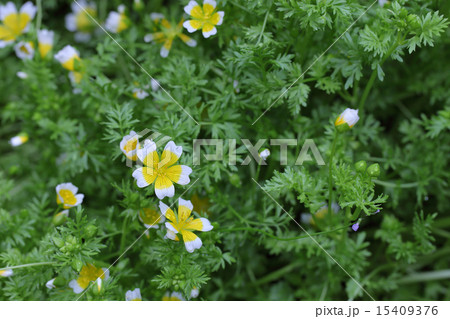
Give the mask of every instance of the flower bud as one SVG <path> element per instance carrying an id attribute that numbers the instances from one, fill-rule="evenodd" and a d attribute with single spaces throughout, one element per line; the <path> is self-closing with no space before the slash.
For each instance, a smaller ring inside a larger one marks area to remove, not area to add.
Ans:
<path id="1" fill-rule="evenodd" d="M 80 260 L 76 259 L 72 261 L 72 265 L 71 265 L 74 270 L 78 272 L 80 272 L 83 266 L 83 264 Z"/>
<path id="2" fill-rule="evenodd" d="M 351 128 L 358 122 L 359 118 L 358 114 L 358 110 L 347 108 L 347 110 L 346 108 L 342 114 L 336 119 L 335 124 L 336 129 L 340 132 L 343 132 L 348 130 Z"/>
<path id="3" fill-rule="evenodd" d="M 366 161 L 362 160 L 355 163 L 355 167 L 356 171 L 361 173 L 365 172 L 366 168 L 367 168 L 367 164 Z"/>
<path id="4" fill-rule="evenodd" d="M 65 244 L 64 240 L 58 237 L 53 237 L 52 239 L 54 243 L 58 248 L 62 248 Z"/>
<path id="5" fill-rule="evenodd" d="M 52 223 L 56 226 L 59 226 L 66 222 L 69 215 L 69 210 L 64 210 L 59 213 L 55 214 L 52 219 Z"/>
<path id="6" fill-rule="evenodd" d="M 368 174 L 372 177 L 376 177 L 380 176 L 380 167 L 378 163 L 376 163 L 371 165 L 370 165 L 367 170 Z"/>
<path id="7" fill-rule="evenodd" d="M 232 185 L 238 188 L 240 188 L 242 184 L 240 177 L 238 174 L 232 174 L 229 176 L 229 180 Z"/>
<path id="8" fill-rule="evenodd" d="M 84 230 L 85 236 L 86 238 L 90 238 L 94 237 L 97 233 L 98 227 L 94 225 L 87 225 Z"/>

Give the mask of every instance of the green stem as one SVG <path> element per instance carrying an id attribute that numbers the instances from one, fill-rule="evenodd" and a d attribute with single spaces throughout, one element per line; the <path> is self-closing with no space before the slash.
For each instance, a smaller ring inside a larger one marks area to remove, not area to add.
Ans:
<path id="1" fill-rule="evenodd" d="M 120 245 L 120 252 L 122 252 L 124 251 L 126 238 L 127 230 L 129 215 L 127 215 L 124 220 L 122 230 L 122 235 Z"/>
<path id="2" fill-rule="evenodd" d="M 24 268 L 38 266 L 49 265 L 53 264 L 57 264 L 57 262 L 40 262 L 36 263 L 33 263 L 20 265 L 3 268 L 0 268 L 0 271 L 4 270 L 13 269 Z"/>
<path id="3" fill-rule="evenodd" d="M 37 10 L 36 25 L 36 31 L 37 33 L 40 29 L 41 24 L 42 20 L 42 0 L 37 0 L 36 2 L 37 6 Z"/>
<path id="4" fill-rule="evenodd" d="M 399 188 L 413 188 L 418 186 L 419 185 L 418 182 L 406 183 L 401 184 L 397 184 L 392 182 L 388 182 L 377 180 L 371 180 L 376 184 L 381 185 L 386 187 Z"/>
<path id="5" fill-rule="evenodd" d="M 374 84 L 375 80 L 377 76 L 378 68 L 375 68 L 372 72 L 371 76 L 363 92 L 359 105 L 360 117 L 363 113 L 365 103 L 372 88 Z M 400 37 L 399 35 L 397 39 L 395 42 L 390 48 L 386 54 L 380 62 L 379 64 L 380 68 L 388 58 L 390 57 L 393 52 L 402 41 L 400 41 Z"/>
<path id="6" fill-rule="evenodd" d="M 227 228 L 221 229 L 218 231 L 224 232 L 245 231 L 249 231 L 258 232 L 263 234 L 271 238 L 282 241 L 288 241 L 302 239 L 334 232 L 350 227 L 352 225 L 347 225 L 345 226 L 326 231 L 318 232 L 307 235 L 303 235 L 295 237 L 290 237 L 286 238 L 280 237 L 275 236 L 267 232 L 257 228 L 247 227 Z"/>
<path id="7" fill-rule="evenodd" d="M 260 33 L 257 41 L 256 44 L 257 46 L 260 43 L 263 33 L 265 29 L 268 18 L 268 14 L 269 15 L 272 4 L 272 1 L 266 13 L 263 24 L 262 29 Z"/>
<path id="8" fill-rule="evenodd" d="M 432 271 L 428 272 L 416 273 L 409 276 L 407 276 L 398 280 L 397 281 L 398 284 L 405 284 L 421 282 L 427 281 L 438 280 L 442 280 L 449 279 L 450 277 L 450 268 L 445 270 Z"/>
<path id="9" fill-rule="evenodd" d="M 294 269 L 300 266 L 304 263 L 302 260 L 297 260 L 299 261 L 290 264 L 273 272 L 262 278 L 258 280 L 253 284 L 258 285 L 259 285 L 267 283 L 275 280 L 282 277 L 287 273 L 291 272 Z"/>
<path id="10" fill-rule="evenodd" d="M 328 212 L 330 216 L 332 213 L 332 186 L 333 188 L 332 181 L 332 174 L 333 158 L 335 153 L 336 147 L 337 138 L 338 134 L 336 130 L 335 130 L 332 144 L 332 148 L 330 156 L 329 165 L 328 187 L 329 192 L 328 205 Z"/>

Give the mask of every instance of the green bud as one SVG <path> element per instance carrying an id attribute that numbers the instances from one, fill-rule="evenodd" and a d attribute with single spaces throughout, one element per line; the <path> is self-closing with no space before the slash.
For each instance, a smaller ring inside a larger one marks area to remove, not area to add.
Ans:
<path id="1" fill-rule="evenodd" d="M 94 225 L 87 225 L 84 230 L 85 236 L 86 238 L 90 238 L 94 237 L 97 233 L 98 227 Z"/>
<path id="2" fill-rule="evenodd" d="M 54 243 L 58 248 L 62 248 L 65 244 L 64 240 L 58 237 L 53 237 L 52 239 Z"/>
<path id="3" fill-rule="evenodd" d="M 144 4 L 142 0 L 134 0 L 133 2 L 133 6 L 136 11 L 140 11 L 143 10 L 144 6 Z"/>
<path id="4" fill-rule="evenodd" d="M 180 288 L 178 284 L 174 286 L 175 291 L 179 291 Z"/>
<path id="5" fill-rule="evenodd" d="M 55 278 L 54 283 L 53 281 L 54 286 L 58 287 L 62 287 L 66 285 L 67 282 L 63 277 L 59 276 Z"/>
<path id="6" fill-rule="evenodd" d="M 83 266 L 83 264 L 80 260 L 76 259 L 72 261 L 72 268 L 78 272 L 80 272 Z"/>
<path id="7" fill-rule="evenodd" d="M 367 170 L 368 174 L 372 177 L 376 177 L 380 176 L 381 170 L 380 172 L 380 167 L 378 163 L 376 163 L 371 165 L 370 165 Z"/>
<path id="8" fill-rule="evenodd" d="M 62 225 L 63 224 L 67 221 L 67 216 L 63 214 L 59 213 L 54 216 L 53 215 L 52 221 L 53 225 L 58 226 Z"/>
<path id="9" fill-rule="evenodd" d="M 365 172 L 366 168 L 367 168 L 367 164 L 366 161 L 362 160 L 355 163 L 355 167 L 356 171 L 361 173 Z"/>
<path id="10" fill-rule="evenodd" d="M 238 188 L 240 188 L 242 183 L 241 184 L 240 176 L 237 174 L 232 174 L 229 176 L 229 180 L 232 185 Z"/>
<path id="11" fill-rule="evenodd" d="M 346 132 L 347 131 L 351 129 L 349 125 L 347 123 L 343 123 L 343 124 L 335 126 L 337 131 L 340 133 Z"/>

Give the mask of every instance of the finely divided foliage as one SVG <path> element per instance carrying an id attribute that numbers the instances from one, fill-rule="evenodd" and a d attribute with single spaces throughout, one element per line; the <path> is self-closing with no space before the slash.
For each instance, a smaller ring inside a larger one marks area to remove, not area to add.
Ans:
<path id="1" fill-rule="evenodd" d="M 371 300 L 448 300 L 450 296 L 443 279 L 448 279 L 450 223 L 449 208 L 450 99 L 449 22 L 450 4 L 446 1 L 279 0 L 129 1 L 74 1 L 70 4 L 50 0 L 0 2 L 0 57 L 2 64 L 0 87 L 0 300 Z M 193 165 L 194 139 L 224 140 L 223 158 L 207 162 L 202 155 L 215 153 L 212 146 L 201 146 L 201 165 Z M 301 165 L 294 165 L 305 141 L 312 138 L 327 165 L 317 165 L 311 153 Z M 241 165 L 248 155 L 245 146 L 231 141 L 266 139 L 258 152 L 260 160 Z M 272 139 L 297 140 L 285 147 L 268 143 Z M 235 152 L 237 166 L 228 157 Z M 287 166 L 279 161 L 284 155 Z"/>

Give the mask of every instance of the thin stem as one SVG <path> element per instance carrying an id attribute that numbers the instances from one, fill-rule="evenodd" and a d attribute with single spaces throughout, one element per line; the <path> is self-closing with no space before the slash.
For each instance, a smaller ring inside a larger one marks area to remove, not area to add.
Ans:
<path id="1" fill-rule="evenodd" d="M 257 46 L 260 43 L 263 33 L 265 29 L 268 18 L 268 14 L 269 15 L 272 4 L 272 1 L 266 13 L 263 24 L 262 29 L 260 33 L 257 41 L 256 44 Z"/>
<path id="2" fill-rule="evenodd" d="M 126 238 L 127 230 L 129 216 L 128 214 L 125 218 L 122 229 L 122 235 L 120 245 L 120 252 L 122 252 L 124 251 Z"/>
<path id="3" fill-rule="evenodd" d="M 388 182 L 377 180 L 371 180 L 376 184 L 381 185 L 386 187 L 399 188 L 413 188 L 418 186 L 419 185 L 418 182 L 407 183 L 397 184 L 392 182 Z"/>
<path id="4" fill-rule="evenodd" d="M 4 270 L 13 269 L 24 268 L 38 266 L 49 265 L 53 264 L 57 264 L 57 262 L 40 262 L 36 263 L 24 264 L 20 265 L 3 268 L 0 268 L 0 271 Z"/>
<path id="5" fill-rule="evenodd" d="M 372 72 L 371 76 L 363 92 L 359 105 L 360 117 L 363 112 L 364 106 L 370 92 L 373 86 L 378 72 L 378 68 L 375 68 Z M 400 41 L 400 37 L 399 35 L 397 39 L 395 42 L 388 51 L 381 61 L 380 60 L 379 66 L 381 67 L 386 60 L 390 57 L 393 52 L 402 41 L 401 39 Z"/>
<path id="6" fill-rule="evenodd" d="M 247 227 L 228 228 L 220 229 L 221 232 L 225 232 L 244 231 L 248 231 L 259 232 L 271 238 L 282 241 L 289 241 L 307 238 L 334 232 L 350 227 L 352 225 L 347 225 L 342 227 L 341 227 L 330 230 L 319 232 L 314 233 L 307 235 L 303 235 L 295 237 L 290 237 L 286 238 L 280 237 L 275 236 L 267 232 L 257 228 Z"/>
<path id="7" fill-rule="evenodd" d="M 258 285 L 259 285 L 267 283 L 275 280 L 282 277 L 287 273 L 291 272 L 294 269 L 300 266 L 304 263 L 302 260 L 297 260 L 299 261 L 290 264 L 273 272 L 262 278 L 258 280 L 253 284 Z"/>
<path id="8" fill-rule="evenodd" d="M 333 188 L 332 181 L 332 174 L 333 158 L 335 153 L 337 138 L 338 134 L 336 130 L 335 130 L 332 144 L 332 148 L 330 156 L 329 164 L 328 188 L 329 192 L 328 205 L 328 212 L 330 216 L 332 213 L 332 186 Z"/>
<path id="9" fill-rule="evenodd" d="M 37 6 L 37 10 L 36 25 L 36 32 L 39 32 L 42 20 L 42 0 L 37 0 L 36 2 Z"/>
<path id="10" fill-rule="evenodd" d="M 398 280 L 397 281 L 398 284 L 404 284 L 436 280 L 442 280 L 449 279 L 450 277 L 450 269 L 445 269 L 447 270 L 432 271 L 428 272 L 416 273 Z"/>

